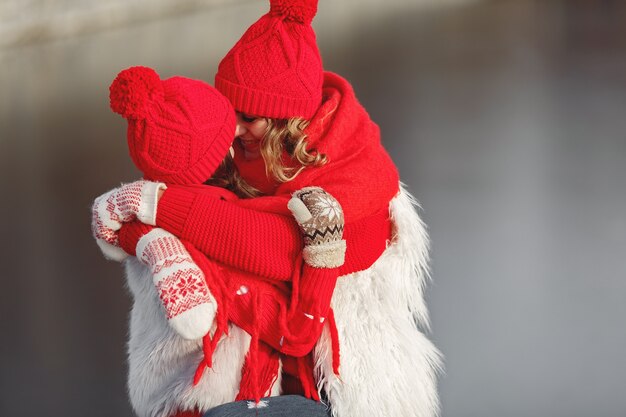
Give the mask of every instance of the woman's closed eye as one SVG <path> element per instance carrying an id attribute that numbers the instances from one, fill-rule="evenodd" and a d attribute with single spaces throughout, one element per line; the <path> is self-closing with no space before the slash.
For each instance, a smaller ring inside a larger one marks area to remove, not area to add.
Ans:
<path id="1" fill-rule="evenodd" d="M 259 117 L 249 115 L 242 113 L 240 113 L 242 120 L 247 123 L 251 123 L 257 120 L 258 118 Z"/>

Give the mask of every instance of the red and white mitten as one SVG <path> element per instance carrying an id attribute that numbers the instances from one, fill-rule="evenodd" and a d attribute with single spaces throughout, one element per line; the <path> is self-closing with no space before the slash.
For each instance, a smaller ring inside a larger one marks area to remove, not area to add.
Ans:
<path id="1" fill-rule="evenodd" d="M 344 217 L 342 207 L 335 198 L 320 187 L 306 187 L 295 192 L 289 202 L 288 206 L 304 235 L 304 241 L 303 258 L 308 265 L 319 268 L 335 268 L 343 265 L 345 259 L 346 243 L 342 238 L 344 229 Z"/>
<path id="2" fill-rule="evenodd" d="M 156 228 L 140 238 L 136 248 L 137 257 L 151 269 L 154 283 L 165 310 L 169 324 L 181 336 L 186 339 L 196 339 L 201 338 L 207 334 L 214 322 L 217 306 L 216 300 L 211 294 L 202 271 L 196 264 L 182 243 L 177 237 L 162 229 Z"/>
<path id="3" fill-rule="evenodd" d="M 123 223 L 138 219 L 142 222 L 149 225 L 155 225 L 158 195 L 159 190 L 166 190 L 165 184 L 141 180 L 129 184 L 125 184 L 102 195 L 95 200 L 92 209 L 92 233 L 104 255 L 109 259 L 120 261 L 129 256 L 119 247 L 118 232 Z"/>

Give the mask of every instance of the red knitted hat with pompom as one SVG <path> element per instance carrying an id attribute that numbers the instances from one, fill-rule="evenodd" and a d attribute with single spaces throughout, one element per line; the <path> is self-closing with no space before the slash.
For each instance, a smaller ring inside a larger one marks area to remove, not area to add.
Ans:
<path id="1" fill-rule="evenodd" d="M 315 34 L 311 26 L 311 22 L 317 11 L 317 0 L 270 0 L 270 11 L 253 24 L 224 58 L 219 65 L 215 80 L 215 87 L 230 100 L 236 110 L 250 115 L 277 118 L 302 117 L 310 120 L 321 103 L 323 75 L 322 61 L 317 47 Z"/>
<path id="2" fill-rule="evenodd" d="M 162 81 L 155 71 L 146 67 L 132 67 L 120 72 L 110 87 L 110 108 L 128 120 L 127 136 L 130 155 L 137 168 L 144 173 L 146 179 L 178 184 L 199 184 L 211 177 L 226 155 L 234 137 L 236 120 L 234 110 L 228 100 L 214 88 L 204 82 L 181 77 L 173 77 Z"/>

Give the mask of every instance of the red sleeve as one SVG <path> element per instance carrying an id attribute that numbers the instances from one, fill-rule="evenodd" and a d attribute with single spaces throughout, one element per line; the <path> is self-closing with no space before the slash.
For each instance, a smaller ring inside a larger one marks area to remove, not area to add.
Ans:
<path id="1" fill-rule="evenodd" d="M 124 223 L 118 234 L 120 247 L 131 256 L 136 256 L 136 247 L 140 238 L 155 228 L 152 226 L 146 225 L 138 221 L 134 221 L 129 223 Z"/>
<path id="2" fill-rule="evenodd" d="M 157 213 L 157 226 L 169 231 L 180 238 L 189 241 L 209 257 L 220 262 L 250 273 L 280 280 L 289 280 L 293 272 L 294 259 L 301 251 L 303 246 L 301 233 L 294 219 L 289 215 L 283 215 L 266 211 L 273 208 L 277 211 L 286 210 L 289 196 L 233 201 L 228 201 L 203 192 L 202 188 L 172 187 L 167 189 L 159 201 Z M 256 199 L 266 212 L 252 208 Z"/>
<path id="3" fill-rule="evenodd" d="M 283 339 L 283 345 L 278 347 L 281 352 L 294 356 L 303 356 L 311 352 L 321 335 L 330 308 L 330 304 L 339 273 L 339 268 L 315 268 L 305 264 L 300 282 L 297 307 L 288 322 L 290 336 Z"/>
<path id="4" fill-rule="evenodd" d="M 290 295 L 276 289 L 272 284 L 260 283 L 253 277 L 245 279 L 234 278 L 238 285 L 242 284 L 249 287 L 249 291 L 235 295 L 229 308 L 228 319 L 252 335 L 256 329 L 260 339 L 282 353 L 293 356 L 304 356 L 311 351 L 319 339 L 329 313 L 330 303 L 338 275 L 338 269 L 314 268 L 304 264 L 299 290 L 297 306 L 291 315 L 289 311 Z M 237 276 L 237 271 L 229 269 L 230 278 Z M 320 317 L 324 318 L 323 322 Z"/>
<path id="5" fill-rule="evenodd" d="M 298 297 L 298 308 L 301 312 L 318 317 L 326 317 L 329 309 L 331 300 L 339 274 L 339 268 L 317 268 L 304 264 L 302 275 L 300 279 Z"/>

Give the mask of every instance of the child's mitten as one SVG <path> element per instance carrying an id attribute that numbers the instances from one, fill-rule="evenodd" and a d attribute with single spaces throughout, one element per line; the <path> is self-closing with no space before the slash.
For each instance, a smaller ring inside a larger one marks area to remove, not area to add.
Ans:
<path id="1" fill-rule="evenodd" d="M 92 233 L 105 257 L 112 260 L 123 261 L 128 255 L 119 247 L 118 232 L 124 222 L 130 221 L 136 218 L 146 224 L 154 225 L 156 221 L 157 198 L 159 190 L 167 189 L 165 184 L 141 180 L 133 183 L 123 185 L 104 194 L 96 199 L 92 208 Z"/>
<path id="2" fill-rule="evenodd" d="M 170 325 L 185 339 L 197 339 L 205 336 L 213 324 L 216 313 L 217 305 L 216 301 L 209 291 L 203 272 L 196 264 L 182 243 L 177 237 L 162 229 L 156 228 L 140 238 L 136 248 L 137 258 L 150 267 L 155 285 L 163 305 Z"/>
<path id="3" fill-rule="evenodd" d="M 345 240 L 342 239 L 344 227 L 344 216 L 341 206 L 335 198 L 319 187 L 307 187 L 295 192 L 289 202 L 288 207 L 294 216 L 304 234 L 305 247 L 303 251 L 303 256 L 306 263 L 314 267 L 323 268 L 335 268 L 344 264 L 346 245 Z"/>
<path id="4" fill-rule="evenodd" d="M 102 230 L 94 226 L 94 234 L 96 238 L 103 238 L 106 242 L 110 240 L 109 231 L 117 232 L 121 227 L 121 224 L 127 222 L 137 219 L 146 224 L 151 225 L 156 225 L 156 217 L 158 194 L 159 190 L 165 190 L 167 187 L 162 183 L 140 180 L 129 184 L 125 184 L 104 194 L 96 199 L 92 211 L 92 224 L 96 226 L 101 225 Z"/>

